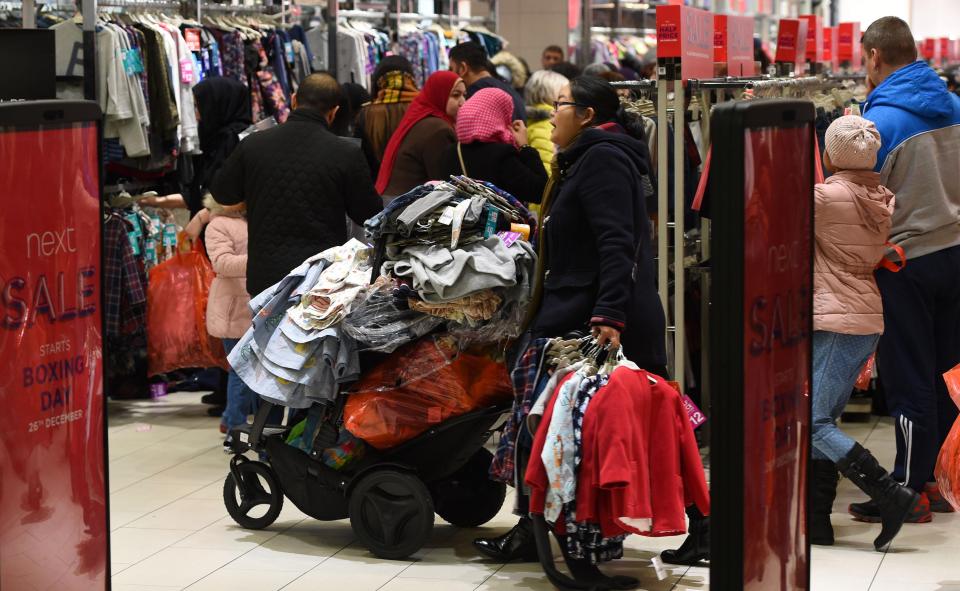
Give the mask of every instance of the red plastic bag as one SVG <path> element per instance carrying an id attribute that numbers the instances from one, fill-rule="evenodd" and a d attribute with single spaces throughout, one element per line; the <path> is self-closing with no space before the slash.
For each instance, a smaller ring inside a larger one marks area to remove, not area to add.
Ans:
<path id="1" fill-rule="evenodd" d="M 944 497 L 955 509 L 960 510 L 960 417 L 955 422 L 940 451 L 935 471 L 935 476 L 941 492 Z M 955 404 L 960 408 L 960 364 L 944 374 L 948 390 Z"/>
<path id="2" fill-rule="evenodd" d="M 229 368 L 221 341 L 209 335 L 206 330 L 205 316 L 210 287 L 215 275 L 199 241 L 195 241 L 192 250 L 177 253 L 173 257 L 150 270 L 147 297 L 148 374 L 152 376 L 183 368 L 212 367 Z"/>
<path id="3" fill-rule="evenodd" d="M 378 449 L 388 449 L 413 438 L 430 428 L 451 418 L 513 399 L 513 393 L 505 363 L 494 359 L 482 350 L 460 351 L 452 339 L 440 336 L 424 338 L 401 348 L 369 372 L 352 388 L 344 410 L 345 426 L 350 433 Z"/>
<path id="4" fill-rule="evenodd" d="M 861 370 L 854 387 L 859 391 L 865 391 L 869 390 L 871 381 L 873 376 L 873 370 L 875 362 L 875 354 L 872 354 L 868 359 L 865 365 Z"/>

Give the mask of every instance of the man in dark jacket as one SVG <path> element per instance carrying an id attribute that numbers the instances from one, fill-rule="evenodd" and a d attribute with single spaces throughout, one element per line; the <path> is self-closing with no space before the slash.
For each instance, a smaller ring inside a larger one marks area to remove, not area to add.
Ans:
<path id="1" fill-rule="evenodd" d="M 360 224 L 382 210 L 382 202 L 374 186 L 360 147 L 333 134 L 330 127 L 341 101 L 341 87 L 329 74 L 312 74 L 304 80 L 293 99 L 294 111 L 285 124 L 249 136 L 238 146 L 219 171 L 211 187 L 212 196 L 223 206 L 246 202 L 249 232 L 247 290 L 253 297 L 280 281 L 287 273 L 312 255 L 345 242 L 348 237 L 345 216 Z"/>
<path id="2" fill-rule="evenodd" d="M 523 99 L 511 85 L 496 77 L 491 72 L 493 68 L 483 47 L 475 42 L 464 42 L 451 49 L 449 56 L 450 64 L 450 70 L 456 73 L 463 79 L 467 89 L 467 100 L 481 89 L 492 87 L 501 89 L 510 94 L 514 104 L 514 112 L 513 119 L 522 121 L 526 124 L 526 108 Z"/>

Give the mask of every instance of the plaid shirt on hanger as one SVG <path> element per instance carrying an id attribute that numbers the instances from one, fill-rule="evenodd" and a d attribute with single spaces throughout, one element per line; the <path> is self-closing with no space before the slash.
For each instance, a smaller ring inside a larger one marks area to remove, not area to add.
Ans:
<path id="1" fill-rule="evenodd" d="M 494 480 L 504 482 L 517 486 L 516 470 L 516 444 L 522 422 L 526 419 L 532 406 L 537 383 L 543 367 L 545 348 L 550 339 L 538 339 L 531 344 L 523 354 L 511 374 L 515 397 L 511 413 L 504 427 L 496 454 L 490 468 L 489 475 Z"/>
<path id="2" fill-rule="evenodd" d="M 121 335 L 125 324 L 132 323 L 139 325 L 146 325 L 146 293 L 138 262 L 135 257 L 127 234 L 132 228 L 119 214 L 111 214 L 105 223 L 103 243 L 104 255 L 103 273 L 104 277 L 104 313 L 107 337 L 115 337 Z"/>

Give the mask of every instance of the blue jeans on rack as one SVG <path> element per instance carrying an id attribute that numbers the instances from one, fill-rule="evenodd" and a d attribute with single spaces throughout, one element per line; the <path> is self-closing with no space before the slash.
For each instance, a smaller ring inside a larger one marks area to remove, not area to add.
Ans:
<path id="1" fill-rule="evenodd" d="M 817 460 L 829 460 L 836 462 L 847 455 L 854 446 L 855 441 L 840 430 L 836 424 L 848 402 L 860 371 L 876 348 L 880 335 L 852 335 L 823 331 L 815 331 L 813 337 L 813 386 L 812 421 L 813 458 Z"/>

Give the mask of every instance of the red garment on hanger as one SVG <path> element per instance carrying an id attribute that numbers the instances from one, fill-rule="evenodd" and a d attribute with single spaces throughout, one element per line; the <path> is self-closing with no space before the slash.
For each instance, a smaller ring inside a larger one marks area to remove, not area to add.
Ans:
<path id="1" fill-rule="evenodd" d="M 593 398 L 584 418 L 582 437 L 582 460 L 578 473 L 576 505 L 577 521 L 598 523 L 605 538 L 632 532 L 648 536 L 670 536 L 686 533 L 685 506 L 695 504 L 704 515 L 709 515 L 709 492 L 695 437 L 679 393 L 660 377 L 651 385 L 646 371 L 619 367 L 611 375 L 609 381 Z M 551 397 L 536 435 L 526 475 L 526 482 L 531 488 L 530 513 L 543 514 L 548 483 L 547 475 L 540 458 L 554 410 L 555 393 L 550 393 Z M 650 520 L 649 529 L 641 530 L 623 520 Z"/>

